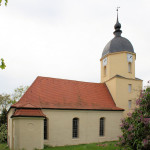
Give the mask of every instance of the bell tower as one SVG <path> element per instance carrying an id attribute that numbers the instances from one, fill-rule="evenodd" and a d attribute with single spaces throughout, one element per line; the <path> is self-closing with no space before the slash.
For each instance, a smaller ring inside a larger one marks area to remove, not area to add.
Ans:
<path id="1" fill-rule="evenodd" d="M 130 41 L 127 39 L 121 36 L 122 32 L 121 28 L 121 24 L 119 23 L 118 16 L 118 8 L 117 10 L 117 20 L 115 25 L 114 26 L 115 31 L 113 32 L 114 36 L 114 38 L 110 41 L 108 43 L 105 47 L 102 54 L 101 63 L 101 82 L 104 82 L 108 80 L 116 75 L 119 75 L 124 77 L 129 78 L 135 79 L 135 63 L 136 55 L 134 51 L 133 47 Z"/>
<path id="2" fill-rule="evenodd" d="M 101 62 L 101 82 L 105 82 L 117 106 L 122 108 L 125 109 L 124 113 L 125 117 L 127 113 L 132 111 L 135 107 L 135 102 L 136 100 L 139 96 L 142 89 L 142 80 L 135 77 L 135 66 L 136 54 L 130 41 L 127 39 L 121 36 L 122 32 L 121 28 L 121 24 L 119 23 L 118 14 L 118 7 L 117 9 L 117 20 L 115 25 L 114 26 L 115 31 L 113 32 L 114 36 L 114 38 L 108 42 L 108 43 L 105 47 L 102 53 L 102 56 L 100 60 Z"/>

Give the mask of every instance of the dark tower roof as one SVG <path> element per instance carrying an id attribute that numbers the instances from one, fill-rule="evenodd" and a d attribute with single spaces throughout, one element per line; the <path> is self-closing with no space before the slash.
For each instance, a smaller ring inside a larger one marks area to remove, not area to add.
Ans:
<path id="1" fill-rule="evenodd" d="M 115 25 L 114 26 L 115 31 L 113 32 L 115 36 L 112 40 L 108 42 L 103 51 L 102 56 L 102 57 L 110 53 L 125 51 L 131 52 L 134 53 L 134 50 L 132 45 L 130 41 L 127 39 L 121 36 L 122 31 L 120 30 L 121 26 L 121 25 L 118 20 L 118 8 L 117 11 L 117 20 Z"/>

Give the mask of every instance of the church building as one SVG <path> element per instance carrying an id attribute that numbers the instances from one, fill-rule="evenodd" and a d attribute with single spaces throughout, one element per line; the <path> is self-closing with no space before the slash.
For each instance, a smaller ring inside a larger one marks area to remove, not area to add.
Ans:
<path id="1" fill-rule="evenodd" d="M 8 144 L 11 150 L 17 150 L 24 149 L 26 150 L 43 149 L 44 145 L 57 146 L 72 145 L 92 143 L 107 141 L 113 141 L 118 139 L 117 136 L 121 135 L 120 124 L 120 119 L 127 116 L 127 113 L 131 112 L 135 107 L 135 101 L 139 96 L 142 89 L 142 80 L 135 77 L 135 67 L 136 53 L 135 53 L 132 45 L 129 40 L 121 36 L 121 25 L 118 20 L 118 15 L 117 17 L 117 21 L 115 25 L 114 37 L 105 47 L 102 53 L 101 62 L 101 83 L 93 83 L 45 77 L 38 76 L 18 102 L 10 107 L 8 114 Z"/>

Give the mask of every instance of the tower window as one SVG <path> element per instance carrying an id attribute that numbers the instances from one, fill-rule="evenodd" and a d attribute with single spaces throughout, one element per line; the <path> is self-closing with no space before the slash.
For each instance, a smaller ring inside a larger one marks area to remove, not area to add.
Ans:
<path id="1" fill-rule="evenodd" d="M 104 76 L 106 76 L 107 70 L 106 66 L 104 66 Z"/>
<path id="2" fill-rule="evenodd" d="M 132 85 L 130 84 L 128 84 L 128 92 L 131 93 L 132 89 Z"/>
<path id="3" fill-rule="evenodd" d="M 130 61 L 128 64 L 128 72 L 131 73 L 131 69 L 133 68 L 131 68 L 132 66 Z"/>
<path id="4" fill-rule="evenodd" d="M 104 126 L 105 124 L 104 123 L 105 119 L 104 118 L 100 118 L 100 127 L 99 134 L 100 136 L 104 136 Z"/>
<path id="5" fill-rule="evenodd" d="M 44 121 L 44 140 L 48 139 L 47 130 L 47 118 L 45 118 Z"/>
<path id="6" fill-rule="evenodd" d="M 73 122 L 72 131 L 72 137 L 74 138 L 78 138 L 79 136 L 79 132 L 78 134 L 79 128 L 78 130 L 79 126 L 79 119 L 77 118 L 73 118 Z"/>
<path id="7" fill-rule="evenodd" d="M 128 103 L 128 108 L 131 109 L 132 107 L 132 100 L 129 100 Z"/>

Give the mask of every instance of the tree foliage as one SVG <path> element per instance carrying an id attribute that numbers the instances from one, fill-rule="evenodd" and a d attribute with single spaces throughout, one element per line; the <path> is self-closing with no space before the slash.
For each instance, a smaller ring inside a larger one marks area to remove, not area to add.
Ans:
<path id="1" fill-rule="evenodd" d="M 7 109 L 4 108 L 2 111 L 2 114 L 0 116 L 0 128 L 2 124 L 7 124 Z"/>
<path id="2" fill-rule="evenodd" d="M 1 65 L 0 63 L 0 68 L 3 69 L 5 69 L 6 66 L 4 62 L 4 61 L 3 57 L 0 61 Z"/>
<path id="3" fill-rule="evenodd" d="M 8 0 L 5 0 L 5 6 L 7 6 Z M 1 7 L 2 0 L 0 0 L 0 5 Z"/>
<path id="4" fill-rule="evenodd" d="M 119 145 L 126 148 L 126 149 L 139 150 L 149 150 L 150 146 L 150 89 L 146 89 L 141 95 L 140 98 L 136 101 L 137 107 L 134 111 L 133 113 L 129 113 L 127 118 L 123 119 L 122 120 L 121 129 L 123 134 L 119 138 Z"/>
<path id="5" fill-rule="evenodd" d="M 0 143 L 6 142 L 7 140 L 7 110 L 5 108 L 2 110 L 2 114 L 0 116 Z"/>
<path id="6" fill-rule="evenodd" d="M 1 109 L 7 109 L 10 104 L 12 104 L 10 95 L 8 94 L 3 94 L 1 95 L 0 96 L 0 105 Z"/>
<path id="7" fill-rule="evenodd" d="M 0 127 L 0 143 L 6 143 L 7 141 L 7 125 L 6 124 L 2 124 Z"/>
<path id="8" fill-rule="evenodd" d="M 17 102 L 23 95 L 27 90 L 29 86 L 19 86 L 19 87 L 15 89 L 13 94 L 12 95 L 12 102 L 13 104 Z"/>
<path id="9" fill-rule="evenodd" d="M 8 94 L 1 94 L 0 97 L 0 109 L 4 110 L 2 109 L 8 109 L 10 105 L 14 104 L 15 103 L 21 98 L 28 88 L 28 86 L 21 86 L 17 88 L 16 88 L 13 93 L 12 95 Z"/>

